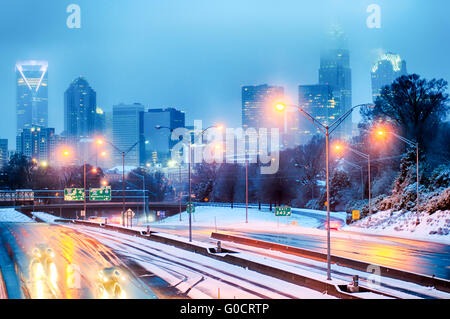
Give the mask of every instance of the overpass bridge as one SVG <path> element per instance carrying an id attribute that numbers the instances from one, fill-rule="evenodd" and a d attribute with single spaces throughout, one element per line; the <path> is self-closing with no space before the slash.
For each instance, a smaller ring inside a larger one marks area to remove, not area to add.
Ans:
<path id="1" fill-rule="evenodd" d="M 81 212 L 84 208 L 84 202 L 67 202 L 63 203 L 39 203 L 16 206 L 16 210 L 29 216 L 33 212 L 45 212 L 57 216 L 65 218 L 75 218 L 81 215 Z M 92 216 L 107 217 L 120 215 L 122 210 L 123 204 L 122 202 L 86 202 L 86 218 Z M 186 210 L 186 204 L 177 202 L 149 202 L 147 206 L 147 211 L 149 215 L 154 217 L 155 220 L 159 219 L 157 212 L 161 211 L 165 212 L 166 217 L 173 215 Z M 125 210 L 132 209 L 135 213 L 137 217 L 144 216 L 146 211 L 142 201 L 140 202 L 125 202 Z"/>

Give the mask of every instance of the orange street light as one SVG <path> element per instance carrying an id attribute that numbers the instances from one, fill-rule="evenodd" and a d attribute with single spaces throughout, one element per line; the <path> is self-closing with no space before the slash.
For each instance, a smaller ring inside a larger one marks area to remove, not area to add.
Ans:
<path id="1" fill-rule="evenodd" d="M 278 111 L 283 111 L 287 108 L 286 107 L 283 103 L 278 103 L 275 105 L 275 109 Z"/>
<path id="2" fill-rule="evenodd" d="M 105 157 L 107 156 L 107 152 L 106 151 L 102 151 L 100 154 L 100 156 Z"/>
<path id="3" fill-rule="evenodd" d="M 96 169 L 95 167 L 91 169 L 91 172 L 95 174 L 98 172 L 97 167 Z"/>

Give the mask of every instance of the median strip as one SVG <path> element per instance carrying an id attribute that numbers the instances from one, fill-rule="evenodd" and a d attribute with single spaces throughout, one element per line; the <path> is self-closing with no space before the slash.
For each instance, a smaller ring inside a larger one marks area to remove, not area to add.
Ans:
<path id="1" fill-rule="evenodd" d="M 360 291 L 355 293 L 345 292 L 346 282 L 338 280 L 329 281 L 322 275 L 307 271 L 300 272 L 293 267 L 280 266 L 276 261 L 270 261 L 264 258 L 256 258 L 252 256 L 222 248 L 218 253 L 218 247 L 199 242 L 190 242 L 178 236 L 156 232 L 150 232 L 150 234 L 144 231 L 126 228 L 109 224 L 103 224 L 86 221 L 74 220 L 59 220 L 62 222 L 70 222 L 81 225 L 106 229 L 142 238 L 169 245 L 213 258 L 217 260 L 238 266 L 301 286 L 325 293 L 338 298 L 349 299 L 353 299 L 380 298 L 386 298 L 393 297 L 360 286 Z"/>
<path id="2" fill-rule="evenodd" d="M 223 241 L 227 241 L 244 245 L 268 249 L 315 260 L 325 262 L 327 261 L 327 255 L 326 254 L 291 246 L 239 236 L 213 232 L 211 238 Z M 419 274 L 379 265 L 374 265 L 379 267 L 381 276 L 392 278 L 417 284 L 428 287 L 433 287 L 438 290 L 446 292 L 450 292 L 450 281 L 445 279 L 429 276 Z M 350 268 L 361 271 L 366 272 L 369 266 L 375 266 L 371 264 L 352 259 L 331 255 L 331 262 L 339 266 Z"/>

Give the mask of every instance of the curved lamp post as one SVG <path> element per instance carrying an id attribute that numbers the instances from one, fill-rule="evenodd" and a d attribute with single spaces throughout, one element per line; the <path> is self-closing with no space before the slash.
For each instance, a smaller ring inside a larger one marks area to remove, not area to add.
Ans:
<path id="1" fill-rule="evenodd" d="M 191 155 L 192 145 L 192 140 L 190 134 L 189 137 L 189 147 L 188 151 L 189 155 L 188 167 L 189 191 L 188 214 L 189 218 L 189 241 L 192 242 L 192 217 L 191 213 L 192 209 L 192 205 L 191 180 L 191 164 L 192 158 L 191 160 L 192 154 Z M 198 136 L 194 137 L 194 144 L 196 143 L 195 142 L 198 137 L 202 137 L 206 131 L 212 128 L 222 129 L 224 127 L 221 125 L 215 125 L 213 126 L 207 127 L 206 129 L 202 130 L 202 131 Z M 173 132 L 172 128 L 165 126 L 161 126 L 159 125 L 154 127 L 157 129 L 167 129 L 171 132 Z"/>
<path id="2" fill-rule="evenodd" d="M 329 205 L 330 201 L 329 186 L 329 138 L 330 134 L 334 132 L 339 125 L 350 115 L 355 108 L 363 106 L 367 106 L 369 104 L 361 104 L 354 106 L 337 119 L 332 123 L 330 125 L 322 123 L 315 118 L 301 107 L 302 106 L 292 104 L 286 105 L 282 103 L 275 104 L 275 109 L 279 111 L 285 111 L 287 106 L 295 107 L 299 111 L 311 122 L 318 128 L 320 132 L 324 134 L 326 138 L 326 179 L 327 207 L 327 280 L 331 280 L 331 273 L 330 234 L 330 212 Z"/>

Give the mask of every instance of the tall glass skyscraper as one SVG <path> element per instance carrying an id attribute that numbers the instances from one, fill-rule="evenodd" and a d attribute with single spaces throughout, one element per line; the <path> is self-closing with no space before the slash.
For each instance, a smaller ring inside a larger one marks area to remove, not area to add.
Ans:
<path id="1" fill-rule="evenodd" d="M 140 113 L 144 112 L 144 106 L 139 103 L 135 103 L 131 105 L 120 104 L 113 106 L 113 143 L 117 148 L 123 152 L 130 150 L 126 156 L 125 161 L 126 165 L 138 167 L 140 164 L 144 151 L 144 140 L 141 134 L 142 120 Z M 123 154 L 114 149 L 114 165 L 118 166 L 122 164 L 122 155 Z M 139 143 L 133 147 L 133 146 L 137 142 Z"/>
<path id="2" fill-rule="evenodd" d="M 8 139 L 0 139 L 0 169 L 5 168 L 8 163 L 9 156 L 8 149 Z"/>
<path id="3" fill-rule="evenodd" d="M 246 86 L 242 87 L 242 126 L 244 129 L 251 128 L 267 128 L 274 127 L 270 117 L 271 112 L 273 112 L 275 103 L 283 100 L 284 94 L 284 88 L 280 86 L 270 86 L 266 84 L 253 86 Z M 279 128 L 279 125 L 275 126 Z"/>
<path id="4" fill-rule="evenodd" d="M 335 105 L 334 105 L 336 117 L 340 116 L 349 110 L 352 106 L 352 83 L 350 63 L 350 54 L 348 48 L 347 40 L 345 35 L 339 27 L 335 26 L 330 33 L 330 35 L 325 50 L 322 51 L 320 60 L 319 79 L 319 84 L 328 85 L 331 89 Z M 352 131 L 352 120 L 350 115 L 340 126 L 336 131 L 341 138 L 349 136 Z"/>
<path id="5" fill-rule="evenodd" d="M 48 62 L 44 61 L 37 61 L 32 60 L 28 61 L 16 62 L 16 99 L 17 133 L 20 134 L 24 129 L 28 129 L 35 125 L 43 127 L 47 127 L 48 123 Z"/>
<path id="6" fill-rule="evenodd" d="M 406 62 L 401 59 L 400 55 L 388 52 L 388 53 L 382 55 L 378 60 L 373 66 L 371 71 L 372 87 L 373 102 L 375 102 L 377 98 L 381 93 L 384 86 L 390 85 L 399 77 L 407 74 L 406 66 Z"/>
<path id="7" fill-rule="evenodd" d="M 64 120 L 65 136 L 75 138 L 89 138 L 96 134 L 98 121 L 96 101 L 96 93 L 90 86 L 86 79 L 80 76 L 73 81 L 65 92 L 64 97 Z"/>
<path id="8" fill-rule="evenodd" d="M 314 85 L 299 85 L 299 105 L 306 111 L 322 123 L 329 125 L 336 119 L 339 114 L 339 110 L 335 106 L 335 102 L 333 98 L 333 91 L 329 85 L 319 84 Z M 317 127 L 309 121 L 306 117 L 302 116 L 300 122 L 300 128 L 299 130 L 301 138 L 301 144 L 306 144 L 313 135 L 321 133 Z"/>

